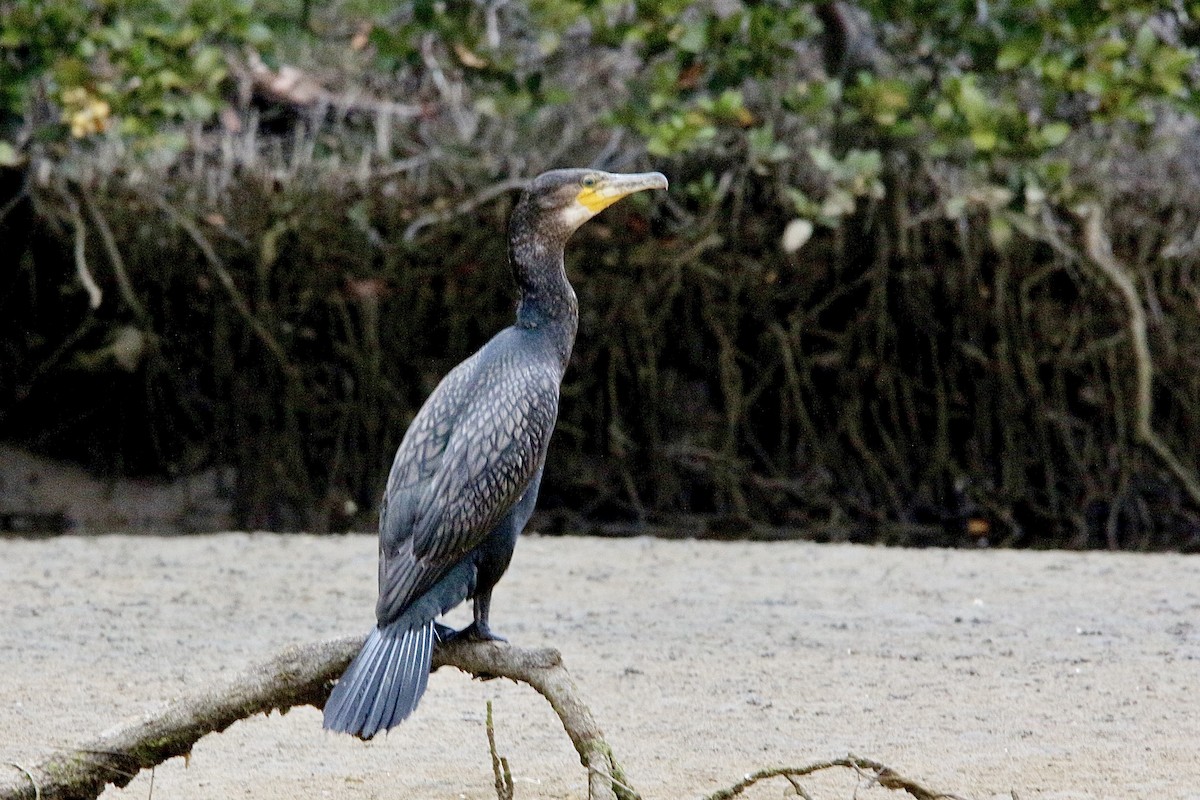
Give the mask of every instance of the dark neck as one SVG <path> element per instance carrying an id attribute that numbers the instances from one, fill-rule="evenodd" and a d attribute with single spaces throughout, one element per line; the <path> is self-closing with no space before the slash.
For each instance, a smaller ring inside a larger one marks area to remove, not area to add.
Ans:
<path id="1" fill-rule="evenodd" d="M 578 308 L 576 296 L 566 276 L 564 261 L 564 249 L 566 238 L 561 232 L 541 229 L 518 208 L 510 225 L 509 256 L 515 279 L 521 295 L 516 317 L 516 327 L 542 332 L 552 340 L 565 368 L 572 349 L 578 322 Z"/>

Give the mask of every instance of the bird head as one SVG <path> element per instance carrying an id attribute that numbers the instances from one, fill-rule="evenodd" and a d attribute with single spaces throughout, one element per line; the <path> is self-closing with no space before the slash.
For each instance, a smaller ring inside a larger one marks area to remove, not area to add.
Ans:
<path id="1" fill-rule="evenodd" d="M 667 189 L 667 179 L 659 172 L 620 174 L 588 169 L 560 169 L 541 174 L 530 183 L 521 202 L 545 223 L 559 229 L 568 236 L 603 209 L 629 195 L 646 189 Z"/>

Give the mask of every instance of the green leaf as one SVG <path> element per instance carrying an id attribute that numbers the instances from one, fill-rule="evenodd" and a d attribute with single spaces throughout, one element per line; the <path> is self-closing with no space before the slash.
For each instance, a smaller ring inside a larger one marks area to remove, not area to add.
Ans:
<path id="1" fill-rule="evenodd" d="M 996 70 L 1007 71 L 1023 66 L 1031 60 L 1041 50 L 1041 34 L 1036 34 L 1013 39 L 1005 43 L 1001 48 L 996 59 Z"/>
<path id="2" fill-rule="evenodd" d="M 690 24 L 678 26 L 673 37 L 678 49 L 687 53 L 698 54 L 703 52 L 708 44 L 708 31 L 706 22 L 702 21 Z"/>
<path id="3" fill-rule="evenodd" d="M 263 234 L 260 244 L 260 262 L 263 267 L 271 267 L 278 258 L 279 250 L 279 241 L 290 229 L 290 221 L 282 220 L 277 222 Z"/>
<path id="4" fill-rule="evenodd" d="M 1141 60 L 1149 60 L 1153 52 L 1156 48 L 1159 42 L 1157 34 L 1156 34 L 1148 21 L 1140 26 L 1135 37 L 1133 50 Z"/>
<path id="5" fill-rule="evenodd" d="M 14 167 L 19 165 L 24 160 L 15 147 L 8 141 L 0 140 L 0 167 Z"/>
<path id="6" fill-rule="evenodd" d="M 985 152 L 989 152 L 995 150 L 999 142 L 999 137 L 995 130 L 987 128 L 977 128 L 970 131 L 970 140 L 977 150 Z"/>
<path id="7" fill-rule="evenodd" d="M 953 220 L 961 219 L 965 214 L 967 206 L 967 197 L 960 195 L 956 195 L 949 198 L 944 202 L 943 211 L 946 218 Z"/>
<path id="8" fill-rule="evenodd" d="M 158 72 L 155 77 L 158 84 L 163 90 L 169 90 L 179 88 L 185 85 L 183 79 L 176 71 L 169 69 L 165 69 Z"/>
<path id="9" fill-rule="evenodd" d="M 793 187 L 788 187 L 787 193 L 794 206 L 796 213 L 802 217 L 812 217 L 818 215 L 820 206 L 802 191 Z"/>
<path id="10" fill-rule="evenodd" d="M 199 93 L 194 93 L 189 96 L 189 109 L 188 114 L 189 118 L 202 121 L 206 121 L 212 118 L 216 112 L 216 105 L 213 99 L 206 95 Z"/>
<path id="11" fill-rule="evenodd" d="M 1128 42 L 1119 38 L 1108 38 L 1101 43 L 1098 48 L 1098 52 L 1101 57 L 1110 61 L 1124 57 L 1129 48 Z"/>
<path id="12" fill-rule="evenodd" d="M 1005 249 L 1010 244 L 1013 237 L 1013 228 L 1009 221 L 1002 215 L 993 215 L 989 220 L 988 230 L 990 238 L 994 246 L 1001 250 Z"/>
<path id="13" fill-rule="evenodd" d="M 1071 131 L 1070 125 L 1062 121 L 1049 123 L 1040 129 L 1039 134 L 1042 144 L 1046 147 L 1051 148 L 1060 145 L 1067 137 Z"/>
<path id="14" fill-rule="evenodd" d="M 815 146 L 808 149 L 808 153 L 814 164 L 820 170 L 826 172 L 830 172 L 836 169 L 839 165 L 839 163 L 829 150 L 825 148 Z"/>
<path id="15" fill-rule="evenodd" d="M 856 204 L 853 194 L 843 189 L 835 189 L 827 195 L 820 208 L 822 216 L 829 218 L 837 218 L 844 217 L 854 212 Z"/>

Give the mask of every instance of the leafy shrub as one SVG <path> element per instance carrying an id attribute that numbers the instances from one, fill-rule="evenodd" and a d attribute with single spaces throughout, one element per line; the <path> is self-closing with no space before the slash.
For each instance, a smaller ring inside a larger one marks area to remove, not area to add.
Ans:
<path id="1" fill-rule="evenodd" d="M 22 241 L 22 279 L 0 301 L 9 316 L 2 431 L 42 429 L 40 446 L 70 455 L 125 453 L 129 469 L 163 472 L 234 463 L 245 524 L 331 527 L 337 497 L 369 510 L 399 433 L 434 380 L 508 318 L 508 297 L 499 293 L 505 189 L 545 168 L 571 163 L 664 168 L 673 180 L 667 200 L 638 199 L 581 232 L 570 258 L 585 317 L 545 488 L 547 502 L 597 518 L 678 524 L 695 512 L 877 537 L 887 525 L 918 526 L 924 541 L 959 544 L 982 537 L 1017 544 L 1194 546 L 1200 538 L 1200 510 L 1185 477 L 1200 467 L 1185 455 L 1175 470 L 1141 443 L 1129 314 L 1090 255 L 1074 210 L 1096 206 L 1149 315 L 1154 419 L 1172 453 L 1200 453 L 1200 356 L 1186 332 L 1200 322 L 1186 276 L 1197 260 L 1195 24 L 1187 9 L 1146 2 L 869 0 L 842 2 L 409 2 L 10 2 L 3 5 L 4 162 L 27 169 L 32 228 Z M 81 257 L 106 297 L 89 313 L 78 285 Z M 292 62 L 315 91 L 269 87 Z M 54 412 L 81 422 L 54 429 Z"/>

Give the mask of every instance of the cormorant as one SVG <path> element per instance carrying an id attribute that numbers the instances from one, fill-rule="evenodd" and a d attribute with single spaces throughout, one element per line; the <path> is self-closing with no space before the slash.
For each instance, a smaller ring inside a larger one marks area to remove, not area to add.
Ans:
<path id="1" fill-rule="evenodd" d="M 422 407 L 402 439 L 389 474 L 380 512 L 377 625 L 334 689 L 324 708 L 324 727 L 368 739 L 398 724 L 414 711 L 426 687 L 435 642 L 457 637 L 475 640 L 501 639 L 488 628 L 491 591 L 509 564 L 518 537 L 534 509 L 550 437 L 556 421 L 560 384 L 573 347 L 578 317 L 577 299 L 564 271 L 564 247 L 577 227 L 617 200 L 640 190 L 668 187 L 661 173 L 615 174 L 585 169 L 547 171 L 532 181 L 516 205 L 509 222 L 509 259 L 521 294 L 515 322 L 447 374 Z M 434 619 L 468 598 L 474 598 L 474 623 L 456 633 Z"/>

